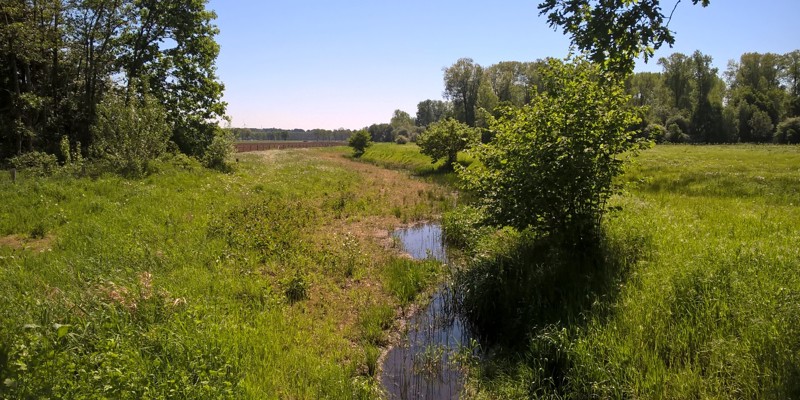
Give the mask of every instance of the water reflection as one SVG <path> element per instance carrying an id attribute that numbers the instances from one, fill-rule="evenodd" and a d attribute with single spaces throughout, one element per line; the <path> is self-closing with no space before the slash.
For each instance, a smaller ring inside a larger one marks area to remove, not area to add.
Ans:
<path id="1" fill-rule="evenodd" d="M 465 326 L 454 310 L 455 294 L 449 285 L 443 285 L 436 293 L 427 308 L 407 320 L 407 335 L 402 343 L 390 350 L 383 364 L 382 383 L 390 399 L 457 399 L 462 386 L 462 375 L 459 363 L 459 355 L 470 351 L 471 338 Z M 437 224 L 424 224 L 396 231 L 394 235 L 401 243 L 406 252 L 416 259 L 432 257 L 447 264 L 448 258 L 443 241 L 441 225 Z"/>

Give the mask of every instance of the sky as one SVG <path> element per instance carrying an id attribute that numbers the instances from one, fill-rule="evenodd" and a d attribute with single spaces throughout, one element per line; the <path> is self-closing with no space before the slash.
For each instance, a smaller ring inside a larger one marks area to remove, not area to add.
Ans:
<path id="1" fill-rule="evenodd" d="M 226 87 L 224 96 L 233 127 L 301 129 L 359 129 L 375 123 L 388 122 L 396 108 L 415 116 L 417 103 L 427 99 L 443 99 L 443 69 L 466 56 L 485 67 L 501 61 L 531 61 L 547 57 L 566 57 L 570 46 L 568 37 L 550 28 L 545 18 L 538 16 L 537 0 L 495 0 L 491 1 L 455 0 L 371 0 L 345 1 L 313 0 L 210 0 L 207 7 L 218 14 L 220 54 L 217 61 L 218 75 Z M 713 65 L 724 72 L 728 62 L 746 52 L 765 52 L 784 53 L 800 48 L 800 28 L 795 23 L 800 12 L 800 0 L 711 0 L 709 7 L 693 6 L 689 0 L 684 0 L 678 5 L 670 25 L 676 36 L 674 48 L 665 46 L 656 53 L 656 59 L 677 52 L 689 54 L 697 50 L 713 57 Z M 661 71 L 654 59 L 647 64 L 638 62 L 637 71 Z M 677 0 L 662 0 L 662 6 L 668 13 Z"/>

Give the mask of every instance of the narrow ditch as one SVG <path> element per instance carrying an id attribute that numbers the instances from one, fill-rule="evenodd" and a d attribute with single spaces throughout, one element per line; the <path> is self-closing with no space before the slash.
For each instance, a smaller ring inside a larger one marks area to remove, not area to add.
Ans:
<path id="1" fill-rule="evenodd" d="M 445 283 L 438 288 L 427 307 L 411 317 L 406 324 L 407 332 L 403 340 L 389 351 L 382 364 L 381 382 L 389 399 L 458 399 L 463 383 L 463 375 L 459 357 L 475 351 L 473 337 L 455 309 L 456 294 L 450 285 Z M 404 250 L 415 259 L 433 258 L 448 265 L 449 257 L 443 238 L 441 225 L 437 223 L 429 223 L 397 230 L 392 234 L 401 244 Z"/>

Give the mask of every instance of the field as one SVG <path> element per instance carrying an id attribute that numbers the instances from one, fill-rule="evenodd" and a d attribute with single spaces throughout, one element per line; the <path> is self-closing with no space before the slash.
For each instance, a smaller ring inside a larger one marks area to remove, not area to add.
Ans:
<path id="1" fill-rule="evenodd" d="M 374 378 L 378 356 L 399 308 L 414 298 L 414 292 L 436 281 L 437 266 L 400 258 L 388 231 L 403 224 L 434 217 L 451 206 L 450 192 L 398 172 L 347 160 L 340 150 L 300 150 L 242 154 L 235 173 L 225 175 L 182 162 L 162 161 L 157 173 L 142 179 L 125 179 L 110 174 L 94 178 L 77 178 L 65 175 L 42 179 L 21 175 L 15 185 L 5 175 L 0 187 L 0 362 L 0 398 L 103 396 L 109 398 L 374 398 L 379 390 Z"/>
<path id="2" fill-rule="evenodd" d="M 169 160 L 161 161 L 155 174 L 143 179 L 125 179 L 110 175 L 93 178 L 21 176 L 15 185 L 3 177 L 0 191 L 0 398 L 104 396 L 110 398 L 375 398 L 381 391 L 374 379 L 378 358 L 399 309 L 415 299 L 408 288 L 424 288 L 442 277 L 436 266 L 400 258 L 388 233 L 392 228 L 447 213 L 455 203 L 454 176 L 431 164 L 414 145 L 375 144 L 356 162 L 345 147 L 241 154 L 235 173 L 224 174 Z M 800 398 L 800 148 L 792 146 L 661 146 L 644 151 L 619 182 L 626 187 L 603 222 L 604 270 L 570 278 L 588 284 L 563 286 L 551 311 L 523 332 L 505 332 L 524 339 L 512 346 L 489 348 L 491 357 L 474 360 L 468 371 L 467 398 Z M 487 254 L 506 244 L 502 232 L 474 240 Z M 605 285 L 594 285 L 592 278 L 604 278 Z M 410 178 L 409 171 L 426 179 Z"/>
<path id="3" fill-rule="evenodd" d="M 469 386 L 473 398 L 798 398 L 800 394 L 800 184 L 800 148 L 769 146 L 665 146 L 645 151 L 625 175 L 626 191 L 611 204 L 622 208 L 604 220 L 606 254 L 615 259 L 614 284 L 599 291 L 566 293 L 563 302 L 584 305 L 577 312 L 533 327 L 519 355 L 498 355 L 490 363 L 476 364 Z"/>

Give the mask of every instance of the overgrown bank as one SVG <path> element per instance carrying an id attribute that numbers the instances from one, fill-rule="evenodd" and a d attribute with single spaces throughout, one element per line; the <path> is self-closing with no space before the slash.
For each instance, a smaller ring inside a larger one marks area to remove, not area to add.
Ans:
<path id="1" fill-rule="evenodd" d="M 329 150 L 274 152 L 244 156 L 235 173 L 223 174 L 180 162 L 156 162 L 154 175 L 134 180 L 106 174 L 92 179 L 60 174 L 47 179 L 21 175 L 15 185 L 5 179 L 0 185 L 0 267 L 3 277 L 0 282 L 0 398 L 105 396 L 113 398 L 270 398 L 373 398 L 380 391 L 373 378 L 378 352 L 397 307 L 411 300 L 437 273 L 435 266 L 397 258 L 387 231 L 400 224 L 426 218 L 446 210 L 451 202 L 448 192 L 399 173 L 348 161 Z"/>

